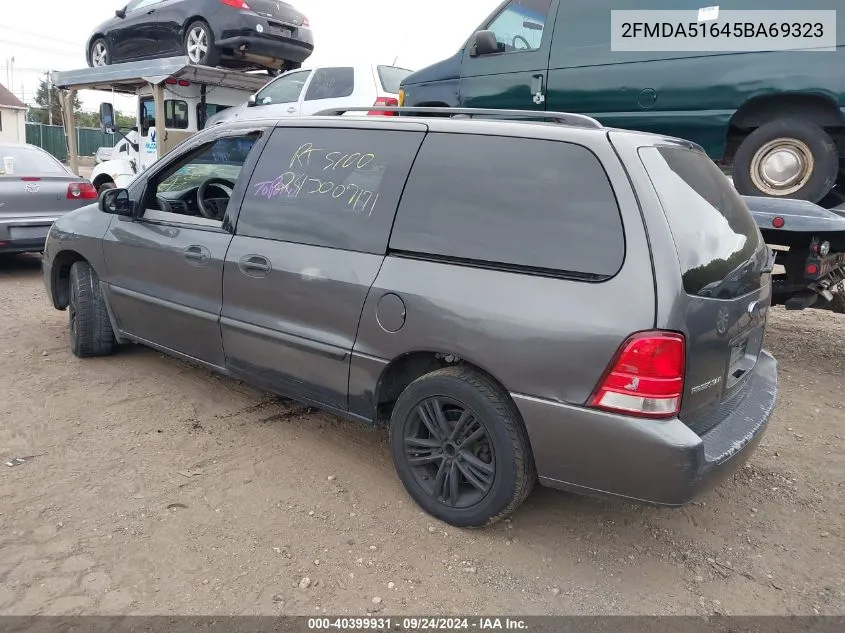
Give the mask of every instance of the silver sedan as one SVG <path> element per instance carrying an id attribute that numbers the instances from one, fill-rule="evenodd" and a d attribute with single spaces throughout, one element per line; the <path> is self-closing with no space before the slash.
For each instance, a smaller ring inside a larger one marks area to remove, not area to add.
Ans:
<path id="1" fill-rule="evenodd" d="M 0 253 L 43 252 L 45 240 L 53 222 L 65 213 L 94 202 L 98 194 L 91 183 L 72 172 L 47 152 L 37 147 L 26 144 L 0 144 Z"/>

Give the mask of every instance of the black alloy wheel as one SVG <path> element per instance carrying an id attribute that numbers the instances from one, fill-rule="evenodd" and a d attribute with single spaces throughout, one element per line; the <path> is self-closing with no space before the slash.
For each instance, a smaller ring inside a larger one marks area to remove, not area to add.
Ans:
<path id="1" fill-rule="evenodd" d="M 454 508 L 465 508 L 478 504 L 490 492 L 496 477 L 495 455 L 491 439 L 483 420 L 471 409 L 461 402 L 452 398 L 441 396 L 427 398 L 421 401 L 405 421 L 404 436 L 405 455 L 415 481 L 430 496 L 438 502 Z"/>
<path id="2" fill-rule="evenodd" d="M 390 446 L 397 473 L 409 495 L 427 513 L 457 527 L 480 527 L 488 525 L 512 513 L 527 497 L 538 477 L 527 431 L 516 405 L 505 389 L 490 376 L 471 367 L 455 365 L 435 370 L 416 379 L 402 391 L 391 413 Z"/>

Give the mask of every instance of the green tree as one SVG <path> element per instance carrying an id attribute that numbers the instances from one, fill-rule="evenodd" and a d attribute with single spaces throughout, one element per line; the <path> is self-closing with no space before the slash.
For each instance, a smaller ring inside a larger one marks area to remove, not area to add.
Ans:
<path id="1" fill-rule="evenodd" d="M 130 129 L 136 126 L 136 117 L 133 115 L 129 115 L 124 113 L 116 112 L 115 115 L 117 126 L 123 130 Z"/>
<path id="2" fill-rule="evenodd" d="M 76 123 L 78 127 L 89 128 L 99 128 L 99 114 L 94 112 L 76 112 Z"/>
<path id="3" fill-rule="evenodd" d="M 38 122 L 48 123 L 50 119 L 51 112 L 53 125 L 62 125 L 62 111 L 60 97 L 60 91 L 49 83 L 49 78 L 45 76 L 40 82 L 35 97 L 35 102 L 40 107 L 35 114 L 38 118 Z M 81 103 L 77 94 L 74 99 L 73 107 L 75 113 L 79 113 L 81 107 Z"/>

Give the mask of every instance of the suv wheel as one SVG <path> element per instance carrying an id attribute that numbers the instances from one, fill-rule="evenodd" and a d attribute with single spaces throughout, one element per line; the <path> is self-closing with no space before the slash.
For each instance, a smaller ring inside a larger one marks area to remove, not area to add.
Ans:
<path id="1" fill-rule="evenodd" d="M 734 157 L 732 175 L 736 187 L 740 194 L 802 199 L 817 203 L 834 187 L 839 169 L 839 156 L 837 147 L 829 134 L 822 128 L 812 123 L 798 120 L 778 120 L 763 125 L 747 136 L 739 146 Z"/>
<path id="2" fill-rule="evenodd" d="M 73 354 L 81 358 L 107 355 L 112 353 L 116 344 L 111 324 L 97 275 L 87 262 L 76 262 L 71 266 L 69 285 L 69 303 L 68 307 L 71 347 Z"/>
<path id="3" fill-rule="evenodd" d="M 422 376 L 407 387 L 400 396 L 393 411 L 390 429 L 390 443 L 393 459 L 400 479 L 413 500 L 430 514 L 456 527 L 479 527 L 493 523 L 514 511 L 528 495 L 536 480 L 535 466 L 526 431 L 517 409 L 506 393 L 487 376 L 467 368 L 447 367 Z"/>

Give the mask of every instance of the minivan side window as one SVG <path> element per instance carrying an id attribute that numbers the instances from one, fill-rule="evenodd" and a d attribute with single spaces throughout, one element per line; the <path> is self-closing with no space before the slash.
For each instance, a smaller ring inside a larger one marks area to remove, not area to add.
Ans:
<path id="1" fill-rule="evenodd" d="M 487 28 L 495 34 L 500 52 L 534 51 L 540 48 L 546 19 L 550 11 L 551 0 L 512 0 L 491 22 Z"/>
<path id="2" fill-rule="evenodd" d="M 348 97 L 354 93 L 354 67 L 335 67 L 333 68 L 321 68 L 315 71 L 306 93 L 305 100 L 309 101 L 326 99 Z"/>
<path id="3" fill-rule="evenodd" d="M 224 136 L 208 142 L 174 159 L 158 173 L 151 177 L 147 183 L 144 200 L 144 219 L 166 223 L 171 222 L 208 226 L 217 228 L 221 227 L 232 194 L 248 156 L 259 138 L 257 132 L 242 135 Z M 205 213 L 198 207 L 201 194 Z M 211 178 L 216 181 L 207 183 Z"/>
<path id="4" fill-rule="evenodd" d="M 273 132 L 252 175 L 235 230 L 239 235 L 377 254 L 385 254 L 396 208 L 411 166 L 424 136 L 424 132 L 391 130 L 292 127 L 282 126 Z"/>
<path id="5" fill-rule="evenodd" d="M 477 135 L 429 133 L 415 162 L 399 207 L 390 243 L 390 250 L 412 255 L 425 255 L 458 263 L 511 270 L 534 270 L 542 274 L 585 276 L 598 279 L 614 276 L 622 266 L 625 249 L 624 231 L 615 195 L 599 159 L 585 147 L 567 142 Z"/>

